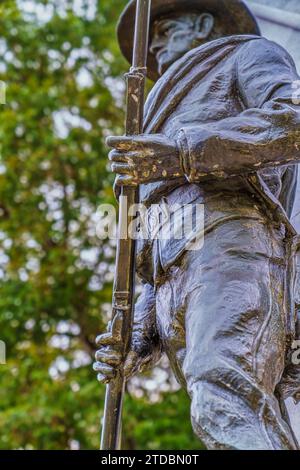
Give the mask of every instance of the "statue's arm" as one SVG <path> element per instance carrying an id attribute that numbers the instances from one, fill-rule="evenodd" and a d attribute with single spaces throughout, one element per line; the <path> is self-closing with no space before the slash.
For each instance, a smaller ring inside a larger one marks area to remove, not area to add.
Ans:
<path id="1" fill-rule="evenodd" d="M 131 351 L 128 356 L 126 361 L 125 372 L 130 371 L 130 375 L 138 371 L 143 371 L 154 366 L 159 360 L 162 354 L 162 350 L 157 329 L 156 316 L 156 305 L 154 289 L 152 285 L 147 283 L 143 285 L 143 289 L 136 303 L 135 307 L 133 329 L 132 334 Z"/>
<path id="2" fill-rule="evenodd" d="M 186 176 L 190 182 L 196 182 L 209 175 L 220 177 L 239 175 L 259 170 L 271 166 L 300 162 L 300 97 L 296 87 L 300 85 L 299 78 L 293 61 L 286 51 L 272 42 L 265 40 L 260 41 L 252 41 L 242 49 L 238 57 L 236 71 L 236 93 L 244 110 L 237 116 L 204 125 L 187 127 L 181 130 L 179 134 L 178 143 Z"/>
<path id="3" fill-rule="evenodd" d="M 153 287 L 149 284 L 144 284 L 142 292 L 136 304 L 130 350 L 125 360 L 124 371 L 127 378 L 154 365 L 160 359 L 162 352 L 161 345 L 156 327 L 156 319 L 155 296 Z M 96 362 L 93 367 L 98 373 L 98 381 L 108 383 L 115 377 L 117 370 L 123 366 L 123 359 L 120 351 L 122 348 L 122 317 L 116 316 L 110 325 L 107 332 L 99 336 L 96 341 L 99 348 L 96 354 Z"/>

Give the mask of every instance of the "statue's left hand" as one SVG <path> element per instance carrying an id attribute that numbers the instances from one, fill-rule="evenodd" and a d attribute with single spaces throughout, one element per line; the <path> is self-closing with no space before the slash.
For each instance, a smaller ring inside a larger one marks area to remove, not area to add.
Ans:
<path id="1" fill-rule="evenodd" d="M 118 185 L 130 185 L 134 186 L 145 183 L 176 178 L 185 176 L 181 167 L 179 150 L 175 140 L 172 140 L 161 134 L 143 134 L 136 136 L 108 137 L 106 142 L 109 147 L 113 148 L 109 155 L 111 163 L 111 168 L 118 176 L 116 183 Z"/>

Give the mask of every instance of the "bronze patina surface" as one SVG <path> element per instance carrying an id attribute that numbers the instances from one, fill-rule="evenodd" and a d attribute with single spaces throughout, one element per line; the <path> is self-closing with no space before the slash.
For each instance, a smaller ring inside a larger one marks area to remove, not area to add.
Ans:
<path id="1" fill-rule="evenodd" d="M 297 309 L 299 294 L 296 288 L 296 255 L 298 236 L 289 219 L 294 203 L 298 163 L 300 159 L 300 104 L 293 99 L 294 85 L 299 79 L 293 60 L 283 48 L 260 36 L 254 19 L 241 1 L 161 1 L 153 2 L 149 64 L 151 76 L 156 82 L 146 101 L 143 135 L 108 138 L 112 168 L 117 175 L 117 186 L 141 185 L 140 196 L 144 204 L 205 204 L 205 246 L 200 251 L 187 251 L 185 244 L 172 240 L 147 240 L 139 243 L 136 267 L 145 287 L 136 305 L 131 348 L 125 364 L 126 377 L 155 363 L 163 351 L 167 354 L 176 376 L 191 398 L 191 419 L 195 432 L 209 449 L 251 449 L 278 450 L 299 448 L 283 405 L 284 399 L 291 396 L 298 400 L 300 393 L 300 367 L 291 363 L 291 346 L 298 333 Z M 122 359 L 118 353 L 118 330 L 117 326 L 99 339 L 95 367 L 102 381 L 108 382 L 114 378 Z M 125 56 L 131 47 L 121 29 L 128 27 L 128 14 L 135 2 L 131 2 L 121 19 L 119 34 Z"/>

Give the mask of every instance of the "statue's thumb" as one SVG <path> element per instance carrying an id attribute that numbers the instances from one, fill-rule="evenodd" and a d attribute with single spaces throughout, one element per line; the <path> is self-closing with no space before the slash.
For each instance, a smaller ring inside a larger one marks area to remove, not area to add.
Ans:
<path id="1" fill-rule="evenodd" d="M 128 378 L 134 374 L 138 369 L 138 359 L 137 354 L 133 351 L 131 351 L 127 356 L 125 361 L 124 368 L 124 375 L 127 379 Z"/>

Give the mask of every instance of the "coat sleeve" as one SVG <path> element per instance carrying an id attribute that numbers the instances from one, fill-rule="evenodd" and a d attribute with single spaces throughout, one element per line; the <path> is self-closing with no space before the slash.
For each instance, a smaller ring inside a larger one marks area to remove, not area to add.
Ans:
<path id="1" fill-rule="evenodd" d="M 135 366 L 135 372 L 142 371 L 154 366 L 159 360 L 162 354 L 162 349 L 156 325 L 156 305 L 154 289 L 149 283 L 144 283 L 142 291 L 135 305 L 134 318 L 131 345 L 131 350 L 135 352 L 139 358 Z"/>
<path id="2" fill-rule="evenodd" d="M 265 39 L 253 41 L 243 46 L 237 55 L 236 70 L 236 89 L 237 97 L 243 104 L 243 111 L 236 116 L 227 118 L 207 125 L 202 125 L 182 128 L 179 133 L 178 140 L 184 172 L 190 182 L 197 182 L 209 175 L 217 177 L 227 177 L 254 172 L 267 167 L 299 162 L 300 158 L 300 100 L 296 87 L 300 88 L 300 79 L 297 73 L 293 60 L 284 49 L 272 42 Z"/>

